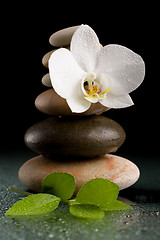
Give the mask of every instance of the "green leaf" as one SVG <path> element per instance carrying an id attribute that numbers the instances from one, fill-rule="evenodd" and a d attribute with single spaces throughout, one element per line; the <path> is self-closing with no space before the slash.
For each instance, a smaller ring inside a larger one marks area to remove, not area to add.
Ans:
<path id="1" fill-rule="evenodd" d="M 99 208 L 99 207 L 92 205 L 76 204 L 78 205 L 73 204 L 75 205 L 70 206 L 70 213 L 74 215 L 75 216 L 83 218 L 103 218 L 104 216 L 104 211 Z"/>
<path id="2" fill-rule="evenodd" d="M 40 194 L 36 194 L 30 195 L 17 202 L 7 211 L 5 215 L 20 216 L 33 215 L 46 213 L 50 212 L 54 210 L 58 207 L 60 200 L 61 199 L 57 197 L 49 194 L 45 194 L 39 193 Z"/>
<path id="3" fill-rule="evenodd" d="M 117 200 L 115 201 L 110 204 L 108 204 L 108 206 L 104 207 L 106 208 L 102 210 L 106 211 L 110 211 L 121 210 L 133 209 L 131 206 L 124 203 L 120 201 Z"/>
<path id="4" fill-rule="evenodd" d="M 47 176 L 42 182 L 42 192 L 49 193 L 54 195 L 60 198 L 61 198 L 62 201 L 65 201 L 71 198 L 74 192 L 75 188 L 75 181 L 73 176 L 67 173 L 62 173 L 56 172 L 58 173 L 53 173 Z"/>
<path id="5" fill-rule="evenodd" d="M 21 190 L 14 188 L 10 186 L 8 189 L 11 191 L 21 194 L 26 196 L 31 195 L 32 195 L 32 193 Z"/>
<path id="6" fill-rule="evenodd" d="M 88 204 L 95 205 L 101 208 L 105 208 L 106 207 L 111 203 L 117 199 L 119 191 L 119 186 L 114 183 L 106 179 L 101 178 L 97 178 L 89 181 L 81 187 L 76 197 L 76 201 L 82 204 Z"/>

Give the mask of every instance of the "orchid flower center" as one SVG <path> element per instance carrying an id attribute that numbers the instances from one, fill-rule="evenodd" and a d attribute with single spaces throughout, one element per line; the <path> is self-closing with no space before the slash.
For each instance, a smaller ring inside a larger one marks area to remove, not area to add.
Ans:
<path id="1" fill-rule="evenodd" d="M 109 88 L 105 89 L 102 83 L 96 78 L 96 74 L 95 73 L 91 73 L 90 75 L 89 73 L 85 80 L 83 80 L 82 85 L 82 90 L 85 97 L 83 97 L 89 101 L 94 102 L 98 102 L 98 100 L 106 98 L 108 92 L 109 93 L 111 90 Z"/>

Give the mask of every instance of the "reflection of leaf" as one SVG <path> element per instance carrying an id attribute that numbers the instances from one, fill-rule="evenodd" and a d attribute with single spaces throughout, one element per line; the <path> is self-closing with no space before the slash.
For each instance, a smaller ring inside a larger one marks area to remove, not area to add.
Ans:
<path id="1" fill-rule="evenodd" d="M 82 204 L 89 204 L 97 206 L 105 209 L 108 205 L 109 204 L 117 199 L 119 191 L 119 186 L 114 183 L 106 179 L 98 178 L 97 178 L 89 181 L 81 187 L 76 197 L 76 201 Z"/>
<path id="2" fill-rule="evenodd" d="M 41 214 L 50 212 L 54 210 L 58 207 L 60 200 L 61 199 L 57 197 L 49 194 L 44 194 L 38 193 L 40 194 L 34 194 L 24 198 L 13 205 L 6 213 L 6 215 L 18 216 L 33 215 Z"/>
<path id="3" fill-rule="evenodd" d="M 133 209 L 131 206 L 124 203 L 120 201 L 116 200 L 115 201 L 109 204 L 107 205 L 109 206 L 107 206 L 102 210 L 109 211 L 122 210 Z"/>
<path id="4" fill-rule="evenodd" d="M 63 173 L 57 172 L 58 173 L 53 173 L 49 175 L 45 178 L 43 179 L 42 184 L 42 192 L 49 193 L 54 195 L 62 199 L 62 201 L 65 201 L 71 198 L 74 192 L 75 188 L 75 181 L 73 176 L 67 173 Z"/>
<path id="5" fill-rule="evenodd" d="M 75 204 L 75 205 L 70 206 L 70 210 L 71 214 L 73 214 L 75 216 L 83 218 L 103 218 L 104 216 L 104 211 L 99 208 L 99 207 L 92 205 L 79 204 Z"/>

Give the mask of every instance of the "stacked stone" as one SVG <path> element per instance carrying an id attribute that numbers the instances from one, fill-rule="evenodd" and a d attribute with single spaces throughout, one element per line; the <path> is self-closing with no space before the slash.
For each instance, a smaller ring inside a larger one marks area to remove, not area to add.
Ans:
<path id="1" fill-rule="evenodd" d="M 75 177 L 76 185 L 75 194 L 85 182 L 98 177 L 108 179 L 119 185 L 120 190 L 128 187 L 135 183 L 139 177 L 139 170 L 135 164 L 128 160 L 121 157 L 109 154 L 109 153 L 114 152 L 124 143 L 126 135 L 122 127 L 113 120 L 99 114 L 101 114 L 109 109 L 99 103 L 93 104 L 91 106 L 86 112 L 79 114 L 72 113 L 65 99 L 61 98 L 52 88 L 49 73 L 42 78 L 42 83 L 49 88 L 49 89 L 38 96 L 35 101 L 36 108 L 45 114 L 52 115 L 52 117 L 48 117 L 44 120 L 35 124 L 28 129 L 25 134 L 25 142 L 28 147 L 41 155 L 27 161 L 19 170 L 19 178 L 22 183 L 30 189 L 39 192 L 41 191 L 41 182 L 48 174 L 56 172 L 65 172 L 71 174 Z M 55 33 L 50 37 L 49 42 L 55 47 L 64 47 L 69 48 L 70 42 L 73 34 L 79 26 L 75 26 L 61 30 Z M 48 69 L 48 61 L 51 55 L 56 48 L 45 55 L 42 60 L 43 65 Z"/>

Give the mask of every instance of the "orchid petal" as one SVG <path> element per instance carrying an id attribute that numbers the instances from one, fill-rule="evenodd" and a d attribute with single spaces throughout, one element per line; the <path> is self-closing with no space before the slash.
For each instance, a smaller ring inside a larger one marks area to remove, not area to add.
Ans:
<path id="1" fill-rule="evenodd" d="M 92 28 L 87 25 L 81 25 L 75 32 L 73 35 L 70 48 L 73 55 L 78 63 L 84 71 L 89 72 L 93 72 L 96 67 L 96 61 L 97 55 L 101 48 L 100 45 L 99 40 L 96 34 Z"/>
<path id="2" fill-rule="evenodd" d="M 66 99 L 67 102 L 70 108 L 73 113 L 81 113 L 86 111 L 90 108 L 91 104 L 92 103 L 88 101 L 83 97 L 81 97 L 75 94 L 75 95 L 71 97 L 73 98 Z"/>
<path id="3" fill-rule="evenodd" d="M 73 95 L 73 91 L 76 91 L 77 84 L 81 85 L 81 79 L 85 78 L 86 77 L 86 73 L 81 69 L 72 55 L 70 51 L 64 48 L 61 48 L 52 53 L 52 54 L 49 60 L 49 68 L 51 81 L 52 85 L 55 90 L 61 97 L 65 98 L 69 98 Z M 77 95 L 80 91 L 77 90 Z"/>
<path id="4" fill-rule="evenodd" d="M 127 94 L 131 92 L 137 88 L 142 82 L 144 78 L 145 72 L 145 66 L 141 56 L 135 53 L 129 49 L 125 47 L 118 45 L 111 44 L 113 45 L 108 45 L 102 48 L 99 53 L 97 66 L 96 73 L 107 73 L 110 77 L 112 81 L 112 93 L 119 95 L 122 95 Z"/>
<path id="5" fill-rule="evenodd" d="M 129 95 L 129 94 L 119 96 L 115 95 L 110 92 L 110 93 L 107 94 L 106 98 L 101 100 L 100 103 L 105 106 L 111 108 L 123 108 L 128 107 L 134 104 L 130 96 Z"/>
<path id="6" fill-rule="evenodd" d="M 84 96 L 85 99 L 92 103 L 97 103 L 99 100 L 98 94 L 96 95 L 96 94 L 91 96 L 85 97 Z"/>

